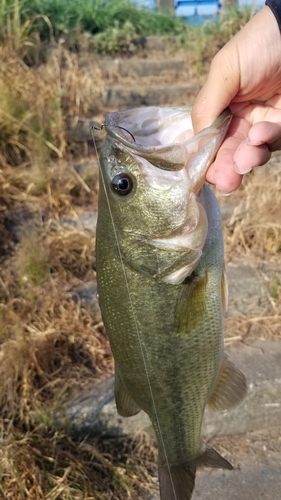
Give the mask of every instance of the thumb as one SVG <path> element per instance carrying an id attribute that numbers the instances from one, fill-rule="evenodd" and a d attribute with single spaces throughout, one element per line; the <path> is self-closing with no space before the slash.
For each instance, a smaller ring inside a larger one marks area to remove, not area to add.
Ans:
<path id="1" fill-rule="evenodd" d="M 211 125 L 220 114 L 230 103 L 239 90 L 239 82 L 240 76 L 238 56 L 236 46 L 230 41 L 217 54 L 212 61 L 208 77 L 197 97 L 194 104 L 191 115 L 194 131 L 196 133 L 205 128 Z"/>

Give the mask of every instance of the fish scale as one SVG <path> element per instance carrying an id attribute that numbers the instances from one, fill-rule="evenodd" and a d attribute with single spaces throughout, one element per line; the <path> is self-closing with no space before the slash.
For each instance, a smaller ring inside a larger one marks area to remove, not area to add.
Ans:
<path id="1" fill-rule="evenodd" d="M 214 195 L 204 182 L 206 171 L 223 139 L 231 119 L 228 109 L 208 128 L 194 136 L 186 128 L 190 120 L 190 107 L 177 108 L 143 108 L 109 114 L 106 119 L 107 136 L 101 156 L 101 175 L 96 243 L 97 277 L 101 311 L 115 360 L 116 374 L 115 392 L 117 408 L 122 416 L 131 416 L 142 409 L 149 415 L 157 438 L 159 450 L 159 476 L 161 500 L 190 500 L 194 486 L 196 469 L 201 466 L 232 468 L 229 462 L 201 440 L 201 427 L 205 408 L 208 403 L 213 409 L 226 410 L 239 403 L 247 393 L 245 377 L 226 358 L 223 351 L 223 309 L 226 302 L 226 281 L 224 275 L 223 242 L 219 209 Z M 161 136 L 170 138 L 170 144 L 161 143 Z M 129 141 L 126 127 L 132 135 Z M 141 129 L 141 137 L 138 144 L 138 133 Z"/>

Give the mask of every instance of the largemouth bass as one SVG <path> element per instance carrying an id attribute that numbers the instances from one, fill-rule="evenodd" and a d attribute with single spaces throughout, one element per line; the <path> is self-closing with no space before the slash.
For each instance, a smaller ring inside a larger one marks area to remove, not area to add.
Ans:
<path id="1" fill-rule="evenodd" d="M 193 492 L 196 468 L 204 466 L 232 469 L 231 464 L 201 440 L 201 427 L 204 411 L 207 404 L 216 410 L 227 410 L 241 401 L 246 393 L 245 376 L 224 356 L 222 318 L 227 302 L 227 288 L 225 276 L 220 212 L 216 199 L 204 181 L 206 172 L 224 137 L 231 119 L 230 111 L 226 110 L 211 126 L 193 136 L 189 107 L 163 108 L 149 107 L 107 114 L 106 123 L 107 135 L 100 158 L 101 170 L 96 249 L 98 290 L 101 310 L 115 360 L 115 394 L 118 413 L 123 416 L 132 416 L 142 409 L 149 415 L 157 437 L 159 449 L 159 474 L 161 500 L 189 500 Z"/>

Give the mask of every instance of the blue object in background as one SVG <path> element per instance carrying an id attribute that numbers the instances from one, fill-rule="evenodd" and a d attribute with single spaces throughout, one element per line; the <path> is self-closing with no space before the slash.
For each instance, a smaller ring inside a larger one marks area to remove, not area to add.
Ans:
<path id="1" fill-rule="evenodd" d="M 221 7 L 220 0 L 174 0 L 175 15 L 183 18 L 187 22 L 191 24 L 201 24 L 207 21 L 216 21 L 218 18 L 218 14 Z M 246 6 L 254 8 L 256 10 L 264 6 L 265 0 L 238 0 L 239 7 L 243 7 Z M 152 10 L 156 10 L 157 4 L 156 0 L 131 0 L 139 7 L 144 7 Z"/>
<path id="2" fill-rule="evenodd" d="M 179 4 L 186 4 L 186 7 L 191 8 L 197 5 L 199 9 L 213 9 L 215 4 L 219 5 L 220 4 L 219 0 L 178 0 L 180 1 L 175 0 L 174 4 L 176 9 Z M 255 9 L 258 9 L 263 7 L 265 3 L 265 0 L 238 0 L 239 7 L 247 6 L 252 7 Z M 142 6 L 152 10 L 156 10 L 156 0 L 131 0 L 138 6 Z M 194 4 L 193 6 L 190 4 Z"/>
<path id="3" fill-rule="evenodd" d="M 180 17 L 199 16 L 197 17 L 206 16 L 216 16 L 220 7 L 220 3 L 219 0 L 175 0 L 174 4 L 175 6 L 175 14 Z"/>

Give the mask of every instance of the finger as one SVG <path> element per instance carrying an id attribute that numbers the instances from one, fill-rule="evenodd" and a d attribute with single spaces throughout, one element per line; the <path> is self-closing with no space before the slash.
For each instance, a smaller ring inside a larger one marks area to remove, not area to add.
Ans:
<path id="1" fill-rule="evenodd" d="M 225 193 L 229 193 L 235 190 L 240 186 L 242 179 L 241 175 L 235 170 L 234 154 L 241 143 L 246 140 L 250 126 L 245 120 L 238 118 L 233 118 L 229 130 L 225 139 L 217 154 L 215 161 L 209 168 L 206 177 L 207 181 L 215 184 L 218 190 Z"/>
<path id="2" fill-rule="evenodd" d="M 219 191 L 226 194 L 230 193 L 236 190 L 240 185 L 242 180 L 242 176 L 236 172 L 234 163 L 233 158 L 233 150 L 225 148 L 219 151 L 216 159 L 212 167 L 211 175 L 214 183 Z"/>
<path id="3" fill-rule="evenodd" d="M 235 165 L 233 157 L 235 151 L 240 143 L 239 139 L 235 137 L 227 137 L 217 154 L 216 158 L 213 164 L 209 167 L 206 178 L 208 182 L 215 184 L 218 190 L 225 193 L 229 193 L 238 188 L 241 182 L 241 175 L 238 174 L 235 169 Z"/>
<path id="4" fill-rule="evenodd" d="M 271 156 L 271 154 L 266 144 L 264 144 L 261 146 L 250 146 L 245 140 L 237 149 L 234 154 L 235 169 L 237 173 L 242 174 L 246 174 L 252 170 L 252 168 L 257 167 L 266 163 L 267 163 Z"/>
<path id="5" fill-rule="evenodd" d="M 233 166 L 231 161 L 231 167 L 226 177 L 225 172 L 226 174 L 228 160 L 226 151 L 224 152 L 223 159 L 224 165 L 226 166 L 225 170 L 218 169 L 215 162 L 209 167 L 206 178 L 207 182 L 214 184 L 219 192 L 223 194 L 229 194 L 238 189 L 242 181 L 243 176 L 238 174 Z"/>
<path id="6" fill-rule="evenodd" d="M 254 146 L 258 146 L 262 144 L 267 144 L 270 151 L 275 151 L 281 149 L 281 123 L 274 123 L 265 121 L 254 124 L 249 131 L 248 136 L 248 141 L 250 145 Z"/>
<path id="7" fill-rule="evenodd" d="M 253 146 L 248 144 L 247 140 L 244 140 L 239 146 L 235 152 L 233 158 L 235 165 L 235 169 L 237 173 L 241 174 L 245 174 L 251 171 L 255 167 L 263 165 L 269 161 L 271 154 L 267 145 L 265 144 L 258 146 Z"/>

